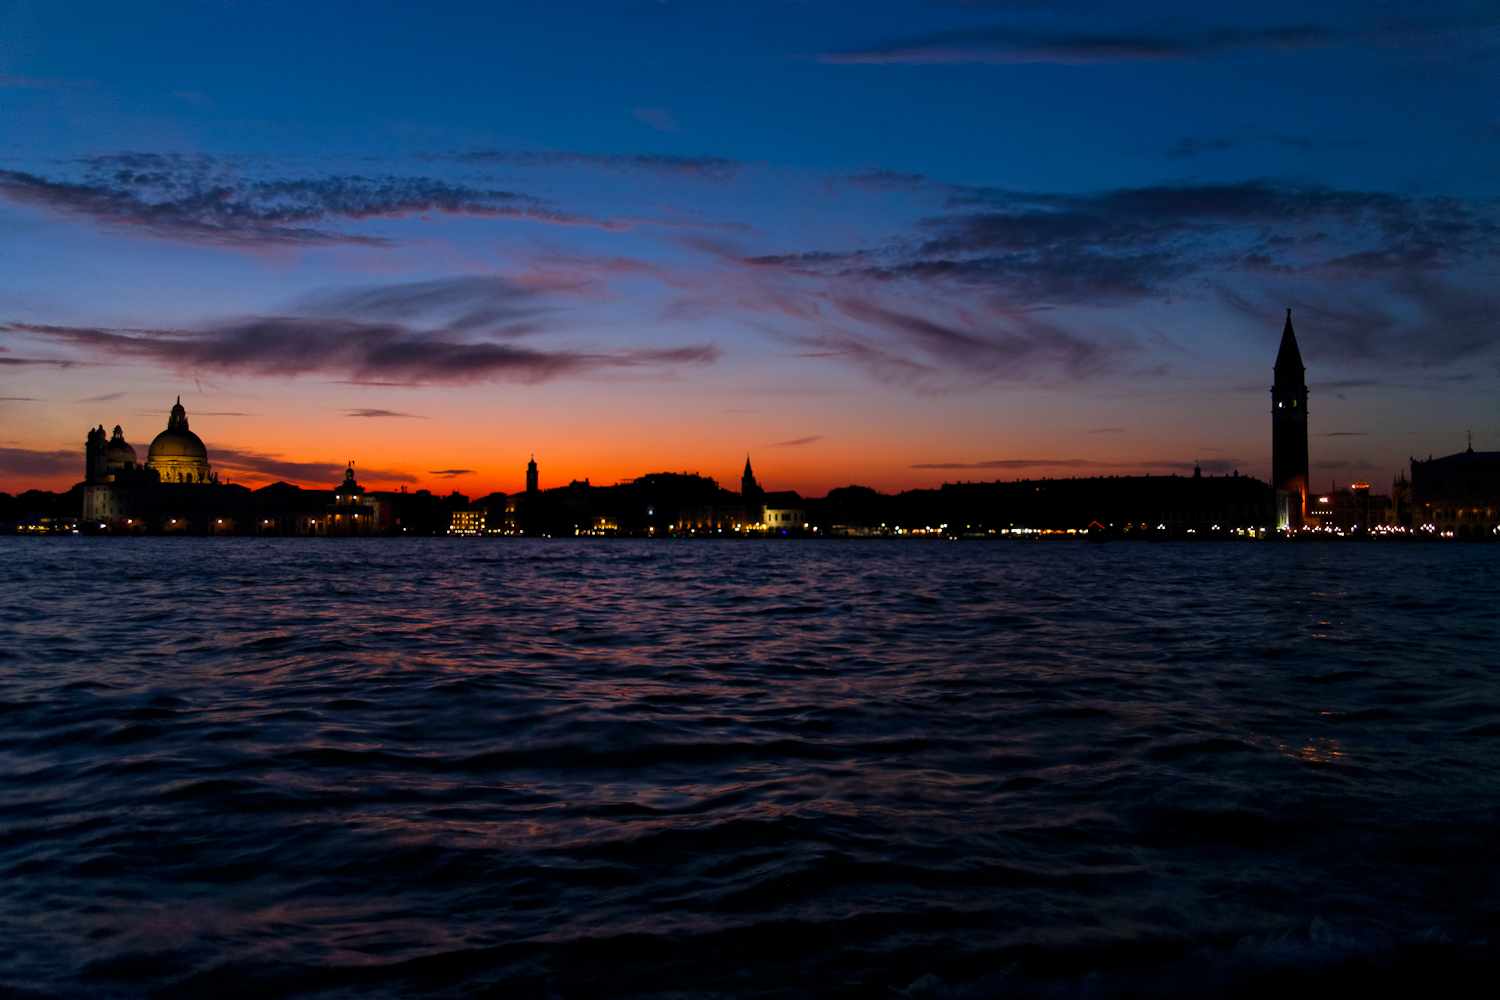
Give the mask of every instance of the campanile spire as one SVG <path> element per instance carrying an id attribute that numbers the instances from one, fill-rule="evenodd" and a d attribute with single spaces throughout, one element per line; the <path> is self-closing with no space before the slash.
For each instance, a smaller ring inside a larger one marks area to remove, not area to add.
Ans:
<path id="1" fill-rule="evenodd" d="M 1295 529 L 1304 524 L 1309 472 L 1307 412 L 1308 389 L 1305 383 L 1305 371 L 1288 309 L 1280 346 L 1274 367 L 1272 422 L 1272 486 L 1289 494 L 1283 526 Z"/>

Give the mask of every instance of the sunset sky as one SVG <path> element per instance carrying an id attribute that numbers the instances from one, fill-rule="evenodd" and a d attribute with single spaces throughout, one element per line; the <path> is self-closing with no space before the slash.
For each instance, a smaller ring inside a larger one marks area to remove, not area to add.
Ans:
<path id="1" fill-rule="evenodd" d="M 1270 474 L 1270 372 L 1288 306 L 1308 365 L 1313 483 L 1390 480 L 1408 459 L 1500 445 L 1500 2 L 1352 3 L 714 2 L 57 2 L 0 0 L 0 490 L 65 489 L 81 479 L 87 429 L 120 424 L 142 459 L 178 394 L 222 477 L 256 487 L 279 479 L 327 488 L 351 458 L 366 487 L 515 492 L 534 453 L 546 488 L 586 477 L 597 485 L 656 471 L 698 471 L 734 488 L 747 452 L 764 486 L 816 495 L 852 482 L 888 491 L 964 480 L 1191 471 Z"/>

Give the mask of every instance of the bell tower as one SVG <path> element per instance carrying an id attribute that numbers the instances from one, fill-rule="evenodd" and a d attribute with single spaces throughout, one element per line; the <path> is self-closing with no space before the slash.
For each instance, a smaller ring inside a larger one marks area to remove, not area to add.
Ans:
<path id="1" fill-rule="evenodd" d="M 533 455 L 528 463 L 526 475 L 526 493 L 533 495 L 537 493 L 539 484 L 538 479 L 538 468 Z"/>
<path id="2" fill-rule="evenodd" d="M 1284 527 L 1296 530 L 1304 525 L 1309 478 L 1307 407 L 1308 389 L 1305 383 L 1305 371 L 1288 310 L 1281 343 L 1274 367 L 1272 422 L 1272 486 L 1289 494 Z"/>
<path id="3" fill-rule="evenodd" d="M 742 497 L 747 500 L 761 496 L 764 491 L 756 482 L 748 455 L 741 481 L 742 487 Z"/>

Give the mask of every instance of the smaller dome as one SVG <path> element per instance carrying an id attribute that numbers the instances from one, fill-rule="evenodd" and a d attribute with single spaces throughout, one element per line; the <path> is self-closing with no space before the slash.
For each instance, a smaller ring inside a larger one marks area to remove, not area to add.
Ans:
<path id="1" fill-rule="evenodd" d="M 106 462 L 111 466 L 116 466 L 136 463 L 137 455 L 133 447 L 124 440 L 121 426 L 116 425 L 113 436 L 108 443 L 105 450 Z"/>

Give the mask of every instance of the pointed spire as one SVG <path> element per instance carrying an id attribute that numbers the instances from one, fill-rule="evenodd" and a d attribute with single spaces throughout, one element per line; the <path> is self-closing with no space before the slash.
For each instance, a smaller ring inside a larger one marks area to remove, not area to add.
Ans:
<path id="1" fill-rule="evenodd" d="M 746 460 L 743 476 L 748 477 L 753 477 L 750 459 L 748 453 Z"/>
<path id="2" fill-rule="evenodd" d="M 1305 371 L 1292 324 L 1290 307 L 1288 310 L 1280 347 L 1274 367 L 1277 382 L 1302 383 Z"/>

